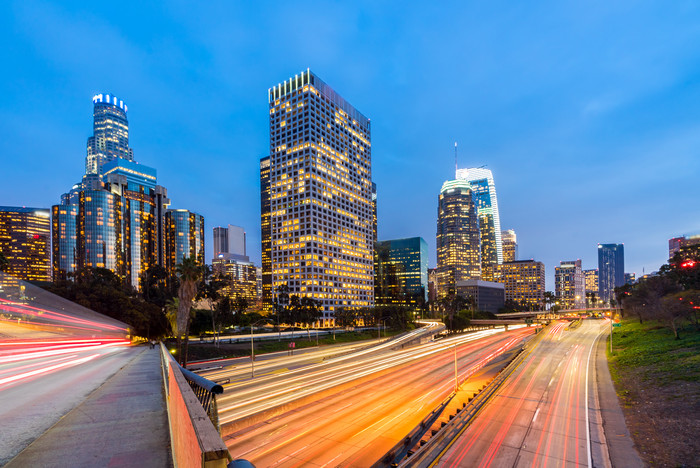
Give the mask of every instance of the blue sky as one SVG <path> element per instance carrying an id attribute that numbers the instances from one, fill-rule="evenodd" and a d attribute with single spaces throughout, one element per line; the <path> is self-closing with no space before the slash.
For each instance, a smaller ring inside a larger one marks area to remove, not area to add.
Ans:
<path id="1" fill-rule="evenodd" d="M 130 141 L 137 161 L 157 168 L 159 183 L 167 187 L 174 207 L 195 210 L 206 217 L 210 258 L 212 226 L 232 223 L 247 229 L 249 255 L 259 263 L 260 251 L 258 160 L 268 152 L 267 88 L 308 67 L 372 120 L 373 178 L 379 189 L 379 239 L 422 236 L 430 246 L 430 264 L 434 266 L 437 199 L 441 184 L 454 176 L 453 142 L 458 141 L 460 167 L 485 165 L 493 171 L 498 193 L 502 227 L 517 230 L 521 258 L 535 258 L 546 263 L 548 289 L 553 289 L 553 273 L 560 260 L 582 259 L 584 268 L 597 267 L 597 243 L 625 243 L 627 272 L 655 271 L 666 259 L 668 237 L 700 231 L 700 157 L 700 4 L 691 1 L 483 2 L 244 2 L 240 1 L 55 3 L 26 0 L 0 4 L 0 54 L 5 71 L 0 76 L 0 153 L 2 160 L 0 205 L 51 206 L 83 174 L 86 140 L 91 133 L 92 94 L 103 92 L 115 93 L 129 105 Z"/>

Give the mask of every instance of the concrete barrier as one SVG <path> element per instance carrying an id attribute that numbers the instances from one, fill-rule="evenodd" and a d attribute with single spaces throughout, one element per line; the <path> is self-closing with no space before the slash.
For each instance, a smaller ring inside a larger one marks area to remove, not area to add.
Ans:
<path id="1" fill-rule="evenodd" d="M 164 377 L 164 388 L 167 405 L 171 444 L 172 456 L 176 468 L 225 468 L 231 459 L 228 449 L 183 375 L 179 367 L 165 347 L 161 343 L 161 361 Z"/>

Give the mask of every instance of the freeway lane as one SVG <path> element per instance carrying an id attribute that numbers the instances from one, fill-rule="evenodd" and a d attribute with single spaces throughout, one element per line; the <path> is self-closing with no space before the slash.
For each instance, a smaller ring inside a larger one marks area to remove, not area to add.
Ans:
<path id="1" fill-rule="evenodd" d="M 548 329 L 545 337 L 507 381 L 490 403 L 440 458 L 437 464 L 442 467 L 502 467 L 591 466 L 591 449 L 596 460 L 605 460 L 604 447 L 590 442 L 589 421 L 599 417 L 591 407 L 594 366 L 591 354 L 598 337 L 607 329 L 604 321 L 584 320 L 578 328 L 567 329 L 567 323 L 558 323 Z"/>
<path id="2" fill-rule="evenodd" d="M 98 340 L 78 338 L 64 338 L 54 340 L 0 340 L 0 465 L 4 464 L 54 424 L 58 419 L 80 403 L 94 390 L 122 367 L 142 349 L 127 347 L 128 342 L 121 340 Z"/>
<path id="3" fill-rule="evenodd" d="M 493 357 L 521 344 L 534 333 L 532 327 L 507 332 L 482 332 L 445 339 L 399 352 L 388 352 L 380 356 L 373 355 L 347 359 L 327 368 L 307 369 L 304 374 L 269 382 L 256 389 L 250 388 L 240 393 L 251 399 L 257 393 L 261 399 L 249 404 L 230 401 L 219 406 L 223 419 L 232 418 L 231 413 L 246 413 L 254 408 L 259 411 L 274 400 L 274 390 L 285 393 L 285 387 L 300 387 L 313 392 L 314 398 L 289 407 L 284 413 L 240 429 L 224 438 L 233 457 L 248 459 L 257 466 L 369 466 L 380 458 L 454 390 L 454 354 L 456 345 L 460 378 L 471 375 Z M 327 383 L 336 384 L 348 378 L 352 384 L 320 393 Z M 224 395 L 236 400 L 228 388 Z M 365 380 L 358 380 L 366 372 L 370 374 Z"/>

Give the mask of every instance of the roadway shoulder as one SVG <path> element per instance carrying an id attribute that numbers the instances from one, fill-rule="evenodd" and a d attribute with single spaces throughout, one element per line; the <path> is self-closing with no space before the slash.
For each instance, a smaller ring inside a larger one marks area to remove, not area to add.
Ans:
<path id="1" fill-rule="evenodd" d="M 607 339 L 599 339 L 596 351 L 596 377 L 601 417 L 611 463 L 614 468 L 630 468 L 643 467 L 644 465 L 635 447 L 625 421 L 609 370 L 606 353 Z"/>

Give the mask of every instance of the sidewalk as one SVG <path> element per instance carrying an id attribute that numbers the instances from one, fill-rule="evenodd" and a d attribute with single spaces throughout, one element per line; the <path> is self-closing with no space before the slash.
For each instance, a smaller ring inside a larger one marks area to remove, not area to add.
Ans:
<path id="1" fill-rule="evenodd" d="M 172 467 L 167 409 L 165 403 L 159 350 L 143 347 L 142 351 L 128 364 L 96 390 L 81 404 L 66 415 L 6 465 L 6 468 L 39 467 L 81 468 L 86 467 Z"/>
<path id="2" fill-rule="evenodd" d="M 635 448 L 626 424 L 612 380 L 610 375 L 606 353 L 607 340 L 602 336 L 598 343 L 595 356 L 596 360 L 596 374 L 598 386 L 598 392 L 600 411 L 608 451 L 613 468 L 634 468 L 643 467 L 644 465 Z"/>

